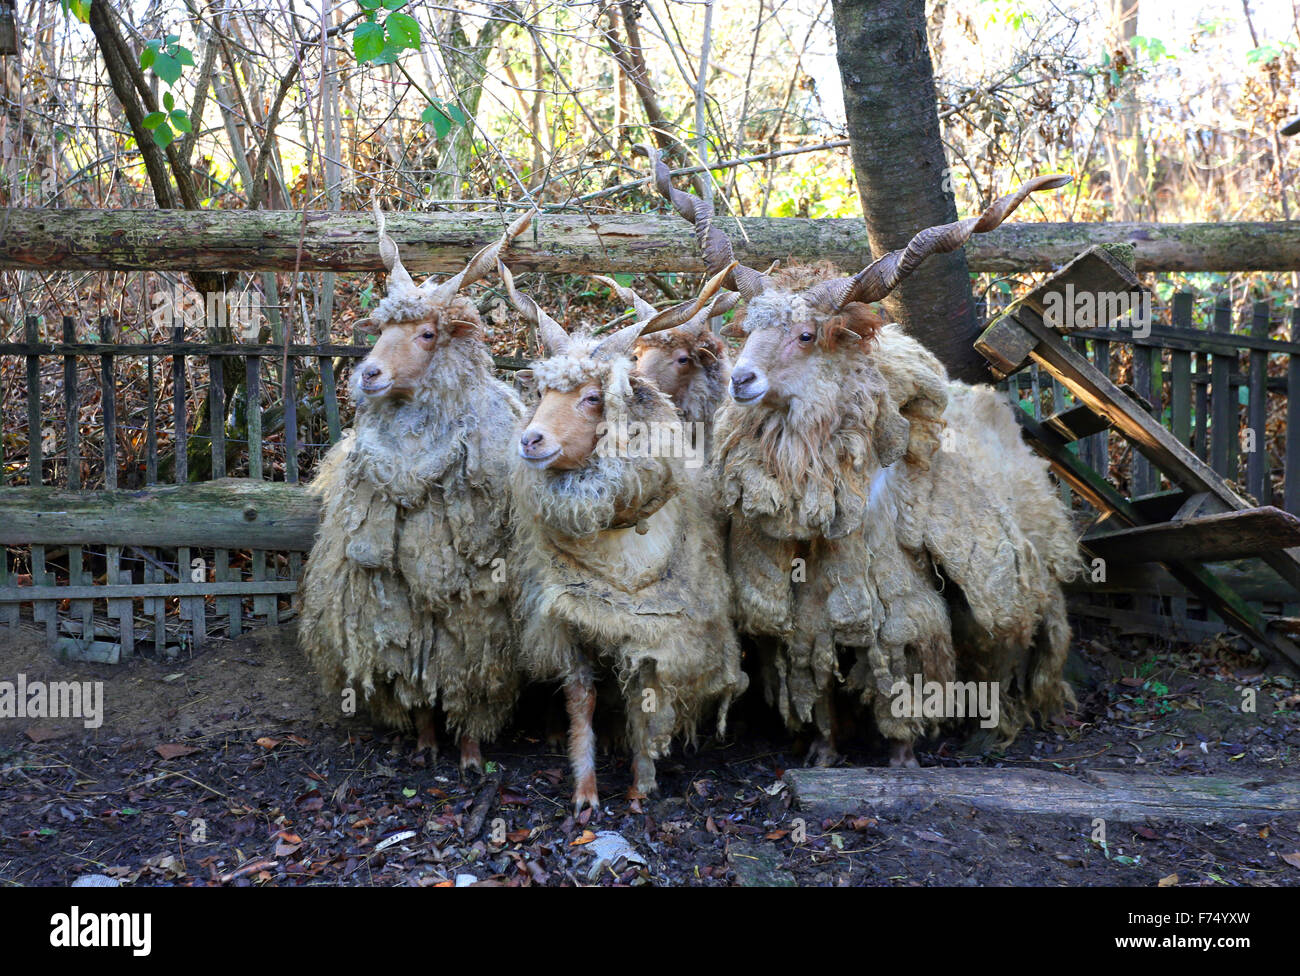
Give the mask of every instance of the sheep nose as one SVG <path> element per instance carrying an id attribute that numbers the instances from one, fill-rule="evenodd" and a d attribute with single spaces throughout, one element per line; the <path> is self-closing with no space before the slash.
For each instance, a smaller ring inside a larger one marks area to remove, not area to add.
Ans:
<path id="1" fill-rule="evenodd" d="M 754 382 L 756 375 L 752 369 L 740 369 L 732 375 L 731 382 L 734 389 L 740 391 Z"/>
<path id="2" fill-rule="evenodd" d="M 378 377 L 383 370 L 377 365 L 370 364 L 363 367 L 362 372 L 363 379 L 368 380 L 372 380 Z"/>
<path id="3" fill-rule="evenodd" d="M 526 452 L 531 452 L 540 445 L 544 438 L 543 434 L 530 429 L 524 432 L 520 438 L 520 444 L 522 449 Z"/>

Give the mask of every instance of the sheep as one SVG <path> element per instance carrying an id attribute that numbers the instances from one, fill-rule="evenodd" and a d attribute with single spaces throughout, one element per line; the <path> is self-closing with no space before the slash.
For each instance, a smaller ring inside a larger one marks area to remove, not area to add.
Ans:
<path id="1" fill-rule="evenodd" d="M 480 251 L 458 275 L 438 285 L 431 279 L 418 287 L 403 267 L 376 201 L 380 253 L 389 274 L 387 294 L 363 325 L 380 332 L 374 347 L 352 373 L 349 386 L 356 405 L 355 426 L 329 451 L 309 488 L 321 501 L 321 521 L 301 585 L 300 644 L 332 696 L 351 688 L 379 725 L 418 733 L 418 747 L 438 755 L 434 707 L 441 705 L 449 729 L 460 736 L 461 770 L 482 772 L 481 740 L 494 738 L 511 713 L 521 682 L 510 578 L 505 571 L 510 535 L 504 448 L 524 409 L 514 391 L 495 378 L 476 306 L 458 292 L 493 269 L 499 251 L 529 224 L 531 213 L 517 220 L 498 241 Z"/>
<path id="2" fill-rule="evenodd" d="M 728 608 L 730 601 L 718 529 L 695 482 L 684 473 L 682 424 L 670 400 L 634 370 L 627 353 L 642 330 L 674 326 L 694 315 L 713 291 L 646 321 L 635 322 L 603 338 L 568 334 L 530 298 L 518 294 L 508 268 L 498 267 L 511 302 L 536 327 L 548 357 L 533 366 L 530 377 L 540 397 L 534 413 L 521 427 L 510 481 L 521 579 L 521 646 L 525 662 L 534 678 L 562 681 L 569 720 L 569 752 L 574 781 L 574 811 L 599 807 L 592 725 L 598 676 L 611 676 L 621 691 L 634 772 L 630 798 L 636 801 L 656 791 L 655 759 L 666 755 L 674 735 L 693 740 L 700 722 L 715 708 L 719 733 L 725 734 L 728 707 L 748 686 Z M 645 438 L 666 434 L 674 449 L 651 448 Z"/>
<path id="3" fill-rule="evenodd" d="M 997 736 L 1009 742 L 1032 715 L 1051 716 L 1074 701 L 1062 674 L 1069 636 L 1061 585 L 1078 570 L 1077 543 L 1042 462 L 1023 444 L 1007 405 L 990 390 L 950 381 L 940 362 L 919 343 L 869 309 L 931 253 L 952 251 L 973 234 L 994 228 L 1032 191 L 1063 185 L 1070 177 L 1037 177 L 993 204 L 981 217 L 923 231 L 903 250 L 890 253 L 851 278 L 837 278 L 830 266 L 793 267 L 772 275 L 737 265 L 726 281 L 747 303 L 727 331 L 746 341 L 732 368 L 731 399 L 716 415 L 711 469 L 731 518 L 729 551 L 739 629 L 766 639 L 763 674 L 767 692 L 793 729 L 812 722 L 820 735 L 808 758 L 823 765 L 837 761 L 831 701 L 837 681 L 858 694 L 891 745 L 890 765 L 917 765 L 911 743 L 937 724 L 917 709 L 907 690 L 916 674 L 928 681 L 999 681 Z M 713 223 L 710 205 L 674 189 L 655 151 L 647 147 L 661 194 L 692 224 L 711 273 L 733 262 L 730 241 Z M 847 675 L 841 672 L 838 647 L 852 651 Z"/>
<path id="4" fill-rule="evenodd" d="M 709 329 L 710 320 L 731 310 L 740 298 L 735 292 L 723 292 L 708 310 L 698 313 L 689 321 L 674 328 L 641 335 L 634 344 L 631 356 L 638 374 L 646 377 L 673 401 L 693 438 L 704 453 L 709 452 L 714 415 L 726 397 L 730 379 L 729 351 L 723 339 Z M 650 321 L 658 311 L 633 290 L 607 277 L 593 276 L 633 308 L 639 320 Z"/>

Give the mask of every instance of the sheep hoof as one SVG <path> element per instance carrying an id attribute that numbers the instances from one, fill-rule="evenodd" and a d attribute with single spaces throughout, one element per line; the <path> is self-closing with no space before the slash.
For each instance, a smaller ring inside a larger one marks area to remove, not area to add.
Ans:
<path id="1" fill-rule="evenodd" d="M 908 742 L 893 741 L 891 745 L 891 751 L 889 763 L 890 768 L 919 768 L 919 763 L 914 754 L 912 744 Z"/>
<path id="2" fill-rule="evenodd" d="M 575 817 L 581 814 L 584 807 L 589 807 L 595 812 L 599 812 L 599 801 L 594 780 L 590 782 L 582 784 L 576 789 L 573 797 Z"/>
<path id="3" fill-rule="evenodd" d="M 840 764 L 843 760 L 843 756 L 838 753 L 829 739 L 819 736 L 809 748 L 805 762 L 805 766 L 814 766 L 826 768 Z"/>
<path id="4" fill-rule="evenodd" d="M 483 773 L 483 761 L 478 740 L 463 736 L 461 743 L 460 769 L 463 776 L 471 772 L 481 777 Z"/>

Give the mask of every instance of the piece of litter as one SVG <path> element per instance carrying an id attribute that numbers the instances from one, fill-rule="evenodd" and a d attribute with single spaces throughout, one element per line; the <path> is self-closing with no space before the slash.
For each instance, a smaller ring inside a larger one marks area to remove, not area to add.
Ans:
<path id="1" fill-rule="evenodd" d="M 584 846 L 584 850 L 592 853 L 594 860 L 587 877 L 594 881 L 608 867 L 616 867 L 620 861 L 625 861 L 629 864 L 647 865 L 646 860 L 622 835 L 614 831 L 599 831 L 593 841 Z"/>
<path id="2" fill-rule="evenodd" d="M 118 887 L 122 885 L 117 879 L 101 874 L 91 874 L 80 876 L 72 882 L 71 887 L 81 888 L 88 887 Z"/>
<path id="3" fill-rule="evenodd" d="M 403 841 L 408 840 L 416 836 L 416 830 L 409 829 L 398 832 L 376 844 L 374 850 L 378 852 Z"/>
<path id="4" fill-rule="evenodd" d="M 478 880 L 475 875 L 466 873 L 467 874 L 457 874 L 454 887 L 464 887 L 474 885 Z"/>

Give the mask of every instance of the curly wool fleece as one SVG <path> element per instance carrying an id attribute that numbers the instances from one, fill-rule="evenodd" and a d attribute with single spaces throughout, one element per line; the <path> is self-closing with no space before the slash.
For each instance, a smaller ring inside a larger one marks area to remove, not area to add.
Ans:
<path id="1" fill-rule="evenodd" d="M 517 634 L 512 622 L 512 582 L 500 574 L 509 552 L 510 518 L 504 449 L 524 411 L 513 391 L 491 375 L 491 358 L 477 338 L 450 341 L 410 401 L 360 401 L 354 430 L 332 448 L 310 488 L 322 499 L 322 519 L 300 589 L 302 607 L 299 641 L 332 694 L 353 687 L 378 722 L 397 728 L 410 728 L 410 709 L 442 705 L 452 731 L 488 740 L 498 732 L 510 714 L 520 687 Z"/>

